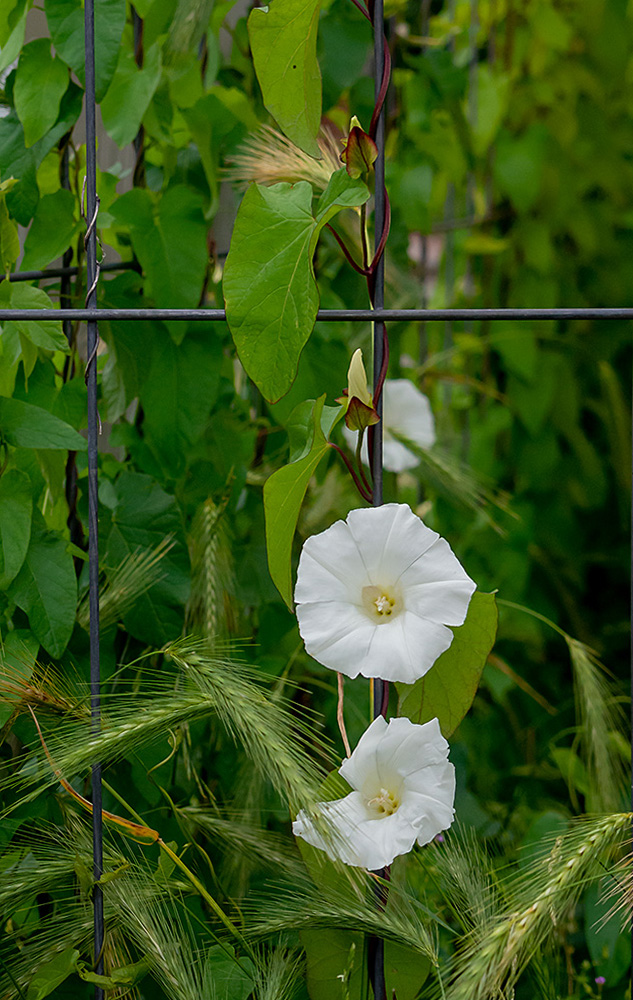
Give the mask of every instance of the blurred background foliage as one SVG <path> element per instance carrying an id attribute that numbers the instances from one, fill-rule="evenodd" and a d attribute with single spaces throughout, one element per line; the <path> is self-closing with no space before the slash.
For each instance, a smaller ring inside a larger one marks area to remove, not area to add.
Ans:
<path id="1" fill-rule="evenodd" d="M 629 673 L 629 534 L 631 491 L 631 329 L 628 321 L 392 323 L 390 377 L 410 377 L 431 399 L 439 441 L 412 472 L 385 475 L 385 499 L 410 503 L 451 545 L 482 591 L 499 590 L 500 631 L 472 709 L 450 741 L 458 776 L 457 819 L 501 864 L 525 865 L 546 835 L 563 833 L 584 812 L 625 810 L 629 751 L 624 727 Z M 387 182 L 394 214 L 386 262 L 387 307 L 512 307 L 631 306 L 633 158 L 631 9 L 625 0 L 390 0 L 387 11 L 394 72 L 387 105 Z M 306 656 L 294 621 L 271 583 L 266 562 L 262 497 L 264 480 L 288 458 L 287 423 L 296 404 L 325 393 L 330 404 L 342 393 L 352 350 L 372 351 L 369 325 L 316 323 L 289 396 L 269 406 L 242 373 L 225 323 L 101 322 L 100 327 L 102 666 L 106 696 L 142 697 L 148 681 L 138 658 L 147 655 L 166 692 L 181 683 L 159 649 L 185 632 L 240 641 L 239 655 L 267 680 L 273 702 L 284 694 L 292 712 L 309 711 L 315 742 L 328 737 L 342 754 L 336 723 L 336 677 Z M 247 44 L 246 5 L 223 0 L 96 0 L 100 231 L 107 266 L 98 285 L 101 307 L 222 307 L 222 271 L 237 203 L 246 182 L 307 179 L 322 191 L 353 114 L 367 129 L 373 106 L 371 29 L 349 0 L 323 2 L 318 43 L 323 82 L 324 159 L 313 162 L 270 133 Z M 0 715 L 4 807 L 14 807 L 16 775 L 49 775 L 25 701 L 41 712 L 49 739 L 69 737 L 68 720 L 80 722 L 88 670 L 86 537 L 87 507 L 84 390 L 85 333 L 79 324 L 5 322 L 0 337 L 0 624 L 5 694 Z M 13 308 L 83 303 L 83 32 L 80 0 L 46 0 L 43 11 L 26 0 L 4 0 L 0 14 L 0 244 L 3 274 L 79 264 L 76 277 L 0 282 L 0 305 Z M 191 842 L 187 863 L 211 877 L 215 895 L 235 912 L 266 875 L 301 864 L 289 838 L 288 804 L 234 743 L 227 720 L 187 718 L 138 747 L 128 746 L 106 772 L 105 808 L 121 813 L 120 795 L 166 841 Z M 75 975 L 52 993 L 25 984 L 60 944 L 89 953 L 89 926 L 79 918 L 81 831 L 68 798 L 51 790 L 14 809 L 0 831 L 7 880 L 51 861 L 42 845 L 52 829 L 70 822 L 69 868 L 43 887 L 25 877 L 25 893 L 6 910 L 0 930 L 0 996 L 86 996 L 94 989 Z M 617 920 L 596 924 L 609 905 L 593 887 L 551 932 L 561 960 L 518 982 L 516 997 L 624 997 L 629 960 Z M 359 504 L 344 467 L 333 453 L 310 485 L 296 544 Z M 141 933 L 121 913 L 134 903 L 153 921 L 140 880 L 129 900 L 115 882 L 109 969 L 161 950 L 158 918 Z M 365 284 L 325 232 L 314 260 L 323 308 L 367 307 Z M 253 956 L 229 967 L 223 997 L 306 995 L 300 965 L 266 966 L 279 992 L 257 980 Z M 400 863 L 410 891 L 455 928 L 444 876 L 428 859 Z M 352 746 L 366 727 L 370 712 L 367 681 L 346 684 L 346 718 Z M 354 997 L 349 941 L 320 985 L 313 950 L 308 981 L 313 1000 L 338 977 Z M 159 917 L 196 940 L 198 922 L 212 919 L 198 898 Z M 154 979 L 109 995 L 185 996 L 154 968 Z M 158 879 L 176 878 L 147 848 Z M 451 937 L 440 931 L 439 954 L 451 954 Z M 288 948 L 300 945 L 296 930 L 285 930 Z M 216 972 L 227 957 L 209 950 Z M 319 955 L 333 952 L 324 930 Z M 418 994 L 416 979 L 397 999 Z M 42 842 L 19 839 L 36 829 Z"/>

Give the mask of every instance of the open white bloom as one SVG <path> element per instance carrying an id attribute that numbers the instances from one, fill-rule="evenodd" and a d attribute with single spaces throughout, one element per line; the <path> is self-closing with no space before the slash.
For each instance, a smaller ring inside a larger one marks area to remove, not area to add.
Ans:
<path id="1" fill-rule="evenodd" d="M 437 718 L 420 726 L 404 718 L 391 719 L 388 723 L 379 715 L 364 733 L 350 758 L 344 761 L 339 772 L 353 789 L 345 798 L 317 805 L 322 818 L 318 829 L 307 814 L 301 811 L 293 825 L 293 832 L 334 859 L 338 858 L 346 864 L 377 870 L 391 864 L 395 857 L 409 852 L 416 841 L 421 846 L 427 844 L 441 831 L 450 827 L 454 816 L 455 775 L 453 766 L 448 760 L 448 744 L 441 734 Z"/>
<path id="2" fill-rule="evenodd" d="M 345 521 L 338 521 L 325 531 L 309 538 L 304 544 L 299 563 L 295 596 L 299 629 L 308 653 L 322 664 L 353 678 L 360 675 L 410 683 L 423 676 L 454 640 L 451 628 L 463 624 L 475 585 L 464 570 L 444 538 L 424 524 L 406 504 L 389 503 L 380 507 L 352 510 Z"/>
<path id="3" fill-rule="evenodd" d="M 434 418 L 428 398 L 417 389 L 413 382 L 407 379 L 385 380 L 383 392 L 383 464 L 386 470 L 398 473 L 415 467 L 419 462 L 419 458 L 393 435 L 399 435 L 426 450 L 432 447 L 436 439 Z M 351 449 L 355 451 L 358 432 L 343 426 L 343 434 Z M 367 436 L 362 445 L 361 457 L 364 463 L 368 465 Z"/>

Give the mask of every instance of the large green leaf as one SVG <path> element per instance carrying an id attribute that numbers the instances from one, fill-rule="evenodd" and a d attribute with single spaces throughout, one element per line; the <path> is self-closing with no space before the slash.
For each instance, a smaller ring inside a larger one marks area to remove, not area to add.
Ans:
<path id="1" fill-rule="evenodd" d="M 13 446 L 30 448 L 84 451 L 87 447 L 86 439 L 69 425 L 45 409 L 19 400 L 2 397 L 0 401 L 0 437 Z"/>
<path id="2" fill-rule="evenodd" d="M 27 16 L 29 5 L 25 0 L 4 0 L 0 7 L 0 74 L 18 58 L 23 46 Z"/>
<path id="3" fill-rule="evenodd" d="M 14 89 L 15 108 L 24 128 L 25 141 L 27 148 L 44 136 L 57 120 L 61 99 L 69 84 L 69 76 L 67 67 L 61 60 L 51 55 L 50 39 L 39 38 L 27 44 L 22 51 L 16 74 Z"/>
<path id="4" fill-rule="evenodd" d="M 95 84 L 96 100 L 101 101 L 107 91 L 115 71 L 121 48 L 121 36 L 125 25 L 126 9 L 125 0 L 94 0 L 95 36 L 97 42 L 95 54 Z M 77 75 L 83 83 L 85 77 L 84 26 L 83 5 L 80 0 L 45 0 L 45 9 L 48 25 L 56 52 Z"/>
<path id="5" fill-rule="evenodd" d="M 246 96 L 235 88 L 228 88 L 217 85 L 191 107 L 181 110 L 199 153 L 211 194 L 214 208 L 218 195 L 218 189 L 221 178 L 220 172 L 220 162 L 225 149 L 233 149 L 245 136 L 249 131 L 254 131 L 259 127 L 259 123 Z"/>
<path id="6" fill-rule="evenodd" d="M 191 330 L 179 345 L 175 344 L 164 328 L 157 328 L 152 347 L 152 361 L 147 381 L 141 393 L 141 402 L 145 413 L 144 430 L 147 443 L 158 457 L 162 467 L 171 475 L 177 476 L 184 467 L 186 452 L 202 433 L 217 396 L 222 355 L 220 341 L 207 333 Z"/>
<path id="7" fill-rule="evenodd" d="M 495 640 L 497 625 L 497 608 L 494 594 L 475 592 L 470 602 L 466 619 L 463 625 L 454 629 L 454 639 L 448 650 L 440 656 L 428 673 L 413 685 L 396 684 L 399 696 L 398 716 L 407 716 L 413 723 L 421 724 L 437 717 L 443 734 L 446 738 L 455 730 L 470 708 L 476 693 L 484 665 Z"/>
<path id="8" fill-rule="evenodd" d="M 5 117 L 0 119 L 0 178 L 6 179 L 12 177 L 19 180 L 17 186 L 7 193 L 7 207 L 12 216 L 23 226 L 28 225 L 37 206 L 39 193 L 36 176 L 37 163 L 33 147 L 26 148 L 23 126 L 13 110 Z"/>
<path id="9" fill-rule="evenodd" d="M 27 614 L 32 631 L 49 654 L 57 659 L 61 656 L 70 638 L 75 620 L 77 600 L 77 585 L 72 556 L 69 551 L 67 542 L 56 532 L 46 531 L 42 517 L 35 518 L 29 546 L 23 566 L 8 590 L 9 598 Z"/>
<path id="10" fill-rule="evenodd" d="M 367 201 L 369 193 L 363 182 L 351 180 L 343 168 L 334 174 L 319 204 L 317 219 L 311 211 L 312 188 L 305 180 L 293 185 L 284 182 L 268 187 L 252 184 L 247 191 L 239 208 L 224 272 L 223 285 L 228 322 L 242 363 L 267 400 L 276 401 L 288 391 L 296 374 L 300 354 L 313 328 L 318 309 L 319 297 L 311 261 L 319 232 L 333 213 L 343 207 L 360 205 Z"/>
<path id="11" fill-rule="evenodd" d="M 80 953 L 75 948 L 69 947 L 36 970 L 31 978 L 26 995 L 26 1000 L 43 1000 L 47 997 L 76 970 Z"/>
<path id="12" fill-rule="evenodd" d="M 248 19 L 248 31 L 255 68 L 266 108 L 276 120 L 283 132 L 297 145 L 314 157 L 321 157 L 316 139 L 321 121 L 321 74 L 316 55 L 316 49 L 320 4 L 319 0 L 274 0 L 270 7 L 253 8 Z"/>
<path id="13" fill-rule="evenodd" d="M 143 67 L 139 68 L 135 61 L 133 53 L 122 48 L 115 74 L 106 96 L 101 103 L 101 113 L 105 129 L 111 137 L 120 147 L 124 147 L 134 139 L 160 80 L 161 74 L 160 48 L 156 43 L 145 52 Z"/>
<path id="14" fill-rule="evenodd" d="M 167 536 L 172 536 L 177 545 L 161 560 L 163 579 L 140 597 L 125 616 L 124 623 L 130 633 L 143 641 L 161 645 L 181 631 L 183 622 L 183 609 L 189 593 L 189 563 L 179 510 L 174 500 L 149 476 L 124 471 L 116 482 L 110 530 L 107 539 L 103 560 L 104 567 L 115 568 L 130 554 L 154 549 Z"/>
<path id="15" fill-rule="evenodd" d="M 61 321 L 39 321 L 19 319 L 6 324 L 5 328 L 11 326 L 23 337 L 36 347 L 51 351 L 58 351 L 69 352 L 69 347 L 61 327 Z M 0 302 L 5 308 L 20 309 L 51 309 L 53 304 L 48 296 L 43 290 L 23 282 L 15 283 L 6 282 L 0 285 Z"/>
<path id="16" fill-rule="evenodd" d="M 157 199 L 148 190 L 136 189 L 125 194 L 112 205 L 111 210 L 117 222 L 129 226 L 132 243 L 149 283 L 149 291 L 157 306 L 195 307 L 199 302 L 208 259 L 206 239 L 207 228 L 204 220 L 201 196 L 181 185 L 174 185 Z"/>
<path id="17" fill-rule="evenodd" d="M 325 395 L 312 403 L 310 444 L 306 453 L 298 460 L 278 470 L 266 481 L 263 492 L 266 523 L 266 539 L 269 569 L 272 579 L 289 608 L 293 609 L 291 570 L 291 559 L 292 543 L 302 503 L 310 480 L 321 460 L 328 450 L 328 443 L 322 424 Z M 328 413 L 326 431 L 330 430 L 343 411 L 342 407 L 337 411 Z M 303 403 L 297 420 L 302 426 L 305 416 Z M 296 436 L 297 427 L 293 424 L 293 432 Z M 327 408 L 329 412 L 335 408 Z"/>
<path id="18" fill-rule="evenodd" d="M 363 935 L 357 932 L 341 929 L 312 928 L 299 933 L 306 952 L 307 964 L 307 987 L 311 1000 L 361 1000 L 366 994 L 366 956 Z M 388 940 L 385 944 L 385 975 L 388 997 L 395 996 L 400 1000 L 415 1000 L 430 971 L 430 961 L 410 948 Z"/>
<path id="19" fill-rule="evenodd" d="M 22 271 L 41 269 L 63 255 L 67 248 L 73 245 L 79 229 L 79 225 L 75 218 L 75 202 L 73 194 L 69 191 L 62 189 L 41 198 L 30 229 L 25 242 L 24 255 L 21 266 Z"/>
<path id="20" fill-rule="evenodd" d="M 255 966 L 249 958 L 242 958 L 230 957 L 233 950 L 225 945 L 213 945 L 208 950 L 203 975 L 204 988 L 203 995 L 212 997 L 216 1000 L 245 1000 L 252 994 L 255 984 Z"/>
<path id="21" fill-rule="evenodd" d="M 4 589 L 17 574 L 23 563 L 28 549 L 31 531 L 32 507 L 32 494 L 30 480 L 24 473 L 16 469 L 11 469 L 3 474 L 0 480 L 0 588 Z"/>

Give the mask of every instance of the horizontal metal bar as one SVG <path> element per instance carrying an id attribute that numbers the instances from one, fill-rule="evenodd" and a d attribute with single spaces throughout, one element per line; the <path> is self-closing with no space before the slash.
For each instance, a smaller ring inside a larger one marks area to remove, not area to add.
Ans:
<path id="1" fill-rule="evenodd" d="M 0 282 L 8 279 L 11 283 L 23 281 L 35 281 L 67 276 L 71 277 L 77 275 L 82 268 L 75 266 L 62 267 L 52 267 L 45 270 L 18 272 L 10 274 L 8 276 L 0 274 Z M 139 263 L 135 261 L 119 261 L 117 262 L 107 262 L 102 264 L 100 268 L 101 272 L 133 270 L 141 274 L 141 268 Z"/>
<path id="2" fill-rule="evenodd" d="M 379 310 L 363 309 L 319 310 L 316 320 L 326 322 L 369 322 L 376 321 L 393 322 L 483 320 L 494 321 L 513 320 L 522 321 L 526 320 L 539 321 L 566 319 L 571 320 L 629 320 L 633 319 L 633 308 L 558 308 L 532 309 L 528 308 L 492 309 L 385 309 Z M 17 321 L 59 321 L 63 319 L 85 321 L 96 318 L 100 321 L 205 321 L 210 322 L 225 321 L 226 314 L 224 309 L 105 309 L 93 310 L 78 308 L 64 309 L 0 309 L 0 322 Z"/>

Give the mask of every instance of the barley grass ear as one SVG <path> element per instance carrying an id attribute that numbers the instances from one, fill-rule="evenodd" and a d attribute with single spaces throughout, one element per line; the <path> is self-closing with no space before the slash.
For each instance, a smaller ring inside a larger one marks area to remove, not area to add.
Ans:
<path id="1" fill-rule="evenodd" d="M 193 520 L 189 536 L 189 548 L 192 570 L 190 595 L 186 611 L 186 626 L 188 630 L 199 634 L 210 640 L 226 637 L 237 630 L 230 595 L 233 589 L 234 579 L 230 542 L 224 516 L 226 504 L 216 504 L 210 497 L 199 508 Z"/>
<path id="2" fill-rule="evenodd" d="M 303 180 L 310 182 L 317 191 L 324 191 L 333 173 L 341 168 L 340 154 L 343 148 L 330 128 L 322 126 L 317 137 L 317 142 L 322 155 L 320 160 L 314 159 L 296 146 L 280 132 L 264 124 L 257 132 L 247 137 L 236 153 L 226 159 L 229 165 L 224 173 L 225 177 L 242 191 L 252 182 L 269 185 L 283 181 L 293 183 Z"/>
<path id="3" fill-rule="evenodd" d="M 625 842 L 630 835 L 632 813 L 617 813 L 598 817 L 585 817 L 574 822 L 570 830 L 556 839 L 548 856 L 539 856 L 533 865 L 506 881 L 503 886 L 506 901 L 501 911 L 492 915 L 466 937 L 463 949 L 453 962 L 452 980 L 446 991 L 446 1000 L 488 1000 L 512 989 L 521 974 L 545 945 L 576 903 L 584 888 L 594 879 L 604 875 L 603 859 Z"/>
<path id="4" fill-rule="evenodd" d="M 298 989 L 299 979 L 304 975 L 304 961 L 302 955 L 295 950 L 278 946 L 268 953 L 263 951 L 259 952 L 256 965 L 254 997 L 258 1000 L 292 1000 Z"/>
<path id="5" fill-rule="evenodd" d="M 305 880 L 298 879 L 271 887 L 270 891 L 250 900 L 242 908 L 247 920 L 247 936 L 256 940 L 302 929 L 317 928 L 353 930 L 394 941 L 426 957 L 436 966 L 438 959 L 433 937 L 428 928 L 429 911 L 411 904 L 404 894 L 398 894 L 395 902 L 382 911 L 376 908 L 374 891 L 376 878 L 363 870 L 348 868 L 339 882 L 335 883 L 333 879 L 318 886 Z"/>
<path id="6" fill-rule="evenodd" d="M 600 661 L 595 651 L 570 635 L 549 619 L 534 610 L 499 598 L 497 604 L 521 611 L 542 622 L 562 637 L 567 645 L 572 665 L 577 718 L 581 739 L 581 751 L 589 779 L 590 786 L 586 799 L 587 811 L 606 812 L 616 811 L 624 807 L 629 797 L 630 738 L 627 717 L 623 707 L 624 697 L 606 668 Z"/>
<path id="7" fill-rule="evenodd" d="M 44 736 L 57 771 L 67 780 L 84 771 L 97 758 L 104 764 L 131 754 L 149 743 L 167 740 L 169 733 L 193 721 L 215 717 L 242 748 L 261 777 L 271 782 L 275 789 L 298 808 L 314 804 L 325 770 L 313 761 L 317 753 L 330 770 L 333 765 L 328 747 L 316 737 L 312 719 L 300 720 L 282 699 L 266 688 L 255 669 L 231 657 L 229 646 L 224 656 L 202 639 L 189 637 L 170 644 L 163 652 L 176 670 L 144 670 L 142 689 L 135 682 L 104 693 L 102 698 L 103 730 L 97 735 L 92 734 L 89 726 L 67 718 Z M 36 781 L 41 787 L 47 781 L 40 776 L 16 776 L 14 783 L 29 791 Z M 55 784 L 57 779 L 51 770 L 49 784 Z"/>
<path id="8" fill-rule="evenodd" d="M 105 583 L 100 587 L 99 602 L 100 629 L 104 630 L 118 623 L 135 602 L 154 585 L 164 579 L 165 574 L 161 567 L 161 562 L 174 546 L 175 542 L 171 536 L 167 536 L 152 549 L 145 551 L 139 550 L 131 553 L 115 568 L 105 572 Z M 89 595 L 87 590 L 81 597 L 77 610 L 77 622 L 84 630 L 89 630 Z"/>

